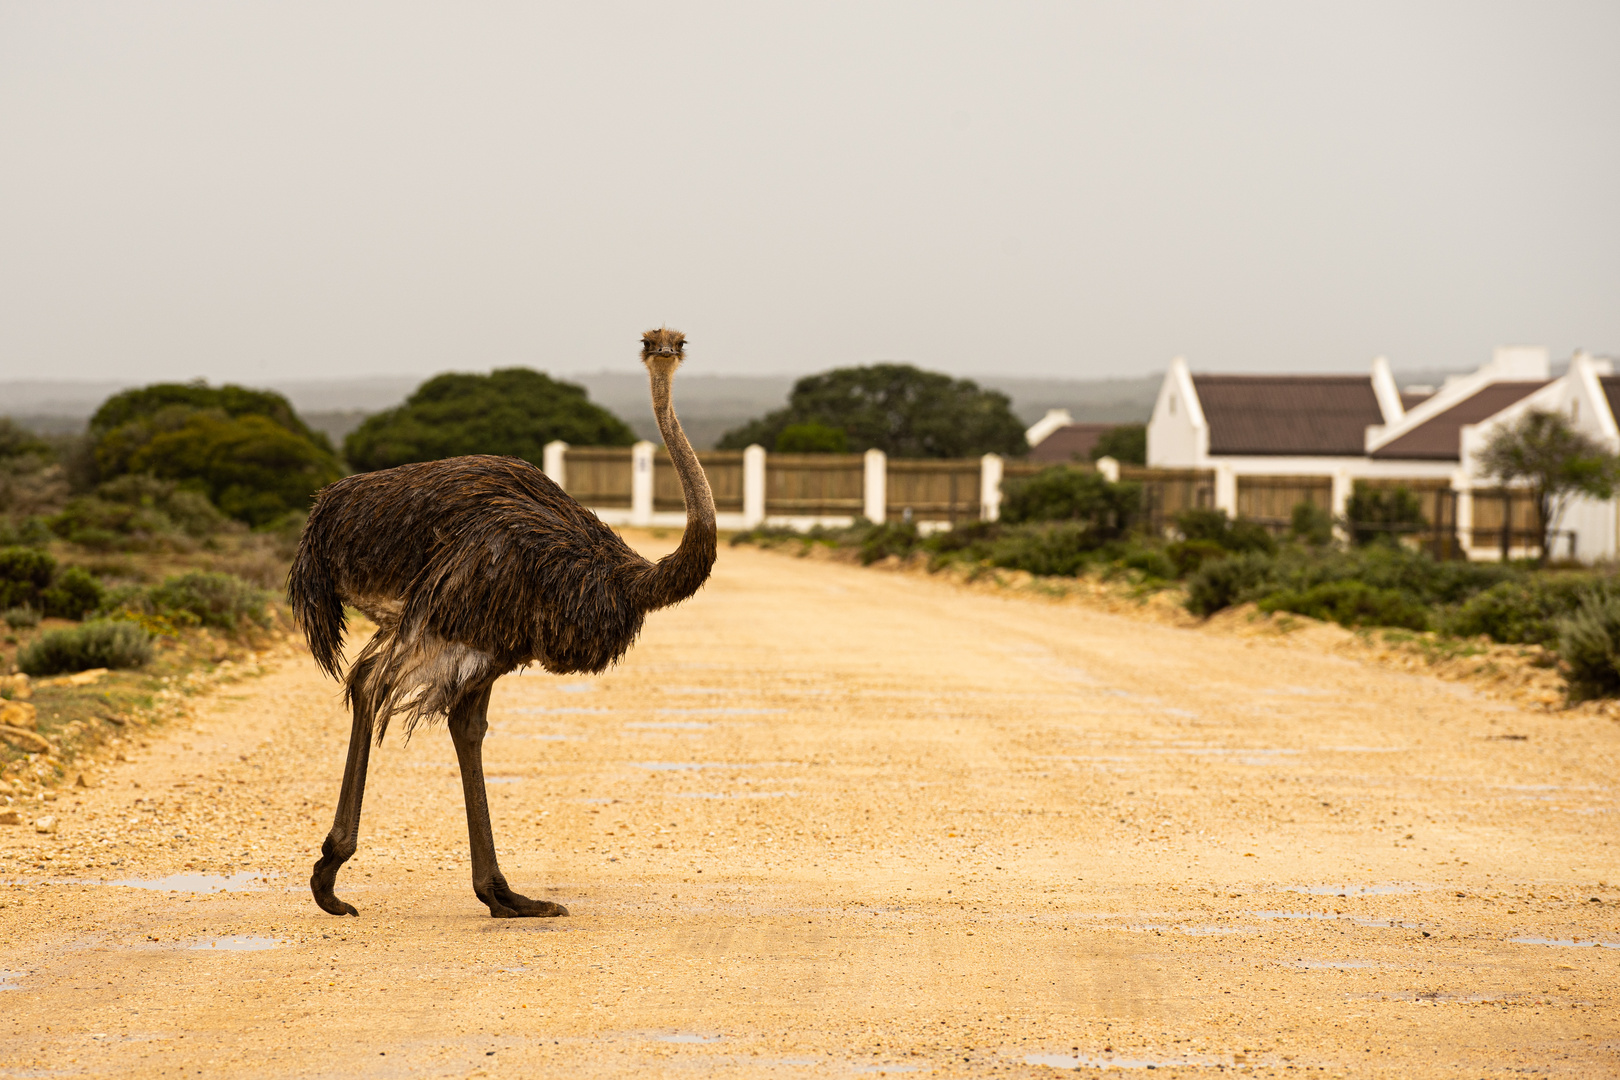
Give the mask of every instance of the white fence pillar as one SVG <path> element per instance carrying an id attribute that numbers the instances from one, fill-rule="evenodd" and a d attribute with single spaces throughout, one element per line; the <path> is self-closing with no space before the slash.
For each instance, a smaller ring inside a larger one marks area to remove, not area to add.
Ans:
<path id="1" fill-rule="evenodd" d="M 554 440 L 545 444 L 543 451 L 543 472 L 560 487 L 566 489 L 566 452 L 570 445 L 560 440 Z"/>
<path id="2" fill-rule="evenodd" d="M 1097 471 L 1110 483 L 1118 483 L 1120 475 L 1120 462 L 1110 456 L 1104 456 L 1097 459 L 1095 463 Z"/>
<path id="3" fill-rule="evenodd" d="M 753 444 L 745 449 L 743 457 L 743 511 L 745 528 L 754 528 L 763 523 L 766 515 L 766 475 L 767 453 L 761 445 Z"/>
<path id="4" fill-rule="evenodd" d="M 1347 469 L 1340 468 L 1333 472 L 1330 495 L 1330 513 L 1333 519 L 1333 534 L 1339 541 L 1347 541 L 1351 538 L 1343 524 L 1347 520 L 1348 507 L 1353 491 L 1353 482 Z"/>
<path id="5" fill-rule="evenodd" d="M 1223 463 L 1216 466 L 1214 496 L 1216 509 L 1223 510 L 1231 517 L 1236 518 L 1238 510 L 1237 489 L 1237 478 L 1232 465 Z"/>
<path id="6" fill-rule="evenodd" d="M 987 522 L 998 520 L 1001 497 L 1001 484 L 1004 473 L 1004 461 L 1001 456 L 994 454 L 986 454 L 981 457 L 980 492 L 980 519 Z"/>
<path id="7" fill-rule="evenodd" d="M 864 516 L 873 523 L 883 523 L 886 519 L 887 508 L 886 497 L 886 455 L 876 448 L 865 451 L 863 492 Z"/>
<path id="8" fill-rule="evenodd" d="M 654 459 L 654 445 L 646 441 L 639 441 L 632 446 L 632 491 L 631 524 L 643 526 L 651 524 L 653 511 L 654 477 L 653 471 Z"/>

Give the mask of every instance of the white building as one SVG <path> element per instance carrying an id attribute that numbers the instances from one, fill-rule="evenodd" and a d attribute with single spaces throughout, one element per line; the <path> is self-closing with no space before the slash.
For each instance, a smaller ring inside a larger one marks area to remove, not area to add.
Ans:
<path id="1" fill-rule="evenodd" d="M 1478 472 L 1476 456 L 1499 425 L 1513 423 L 1528 409 L 1564 412 L 1575 426 L 1614 450 L 1620 450 L 1616 411 L 1620 406 L 1620 382 L 1607 362 L 1577 353 L 1565 376 L 1553 380 L 1546 348 L 1498 348 L 1492 360 L 1474 373 L 1449 379 L 1438 391 L 1401 394 L 1383 357 L 1374 361 L 1368 376 L 1250 376 L 1193 374 L 1181 357 L 1170 365 L 1148 428 L 1148 464 L 1154 467 L 1209 470 L 1213 475 L 1213 503 L 1235 515 L 1263 504 L 1267 491 L 1286 501 L 1318 492 L 1336 517 L 1342 515 L 1355 480 L 1402 482 L 1427 493 L 1430 518 L 1454 527 L 1471 557 L 1498 558 L 1501 546 L 1495 538 L 1504 512 L 1496 481 Z M 1573 503 L 1560 523 L 1559 555 L 1593 559 L 1614 556 L 1617 546 L 1616 503 Z M 1522 507 L 1508 519 L 1522 528 Z"/>

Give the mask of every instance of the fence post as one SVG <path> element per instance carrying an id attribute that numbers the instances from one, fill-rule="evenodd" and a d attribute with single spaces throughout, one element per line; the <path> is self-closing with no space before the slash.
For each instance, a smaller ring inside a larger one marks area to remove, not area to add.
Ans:
<path id="1" fill-rule="evenodd" d="M 643 526 L 650 525 L 652 520 L 654 488 L 653 459 L 654 445 L 647 441 L 639 441 L 632 446 L 632 475 L 631 524 Z"/>
<path id="2" fill-rule="evenodd" d="M 1215 508 L 1224 511 L 1232 518 L 1236 518 L 1238 513 L 1237 478 L 1233 466 L 1225 462 L 1216 465 L 1214 483 L 1214 494 Z"/>
<path id="3" fill-rule="evenodd" d="M 1333 473 L 1330 497 L 1330 513 L 1333 519 L 1333 535 L 1341 541 L 1349 541 L 1348 531 L 1343 524 L 1347 519 L 1348 504 L 1353 490 L 1353 483 L 1346 468 L 1339 468 Z"/>
<path id="4" fill-rule="evenodd" d="M 980 488 L 980 519 L 990 523 L 999 519 L 999 509 L 1002 496 L 1001 491 L 1001 484 L 1004 473 L 1004 458 L 995 454 L 986 454 L 981 457 Z"/>
<path id="5" fill-rule="evenodd" d="M 1105 455 L 1095 461 L 1096 470 L 1110 483 L 1118 483 L 1120 475 L 1120 464 L 1117 459 Z"/>
<path id="6" fill-rule="evenodd" d="M 565 456 L 570 444 L 560 440 L 554 440 L 545 444 L 543 451 L 543 472 L 560 487 L 566 489 L 566 461 Z"/>
<path id="7" fill-rule="evenodd" d="M 743 462 L 743 508 L 744 524 L 746 528 L 755 528 L 764 522 L 766 514 L 766 473 L 767 453 L 761 445 L 753 444 L 744 449 Z"/>
<path id="8" fill-rule="evenodd" d="M 880 450 L 874 448 L 866 450 L 864 460 L 863 507 L 864 516 L 870 521 L 880 524 L 886 521 L 887 510 L 886 493 L 886 455 Z"/>

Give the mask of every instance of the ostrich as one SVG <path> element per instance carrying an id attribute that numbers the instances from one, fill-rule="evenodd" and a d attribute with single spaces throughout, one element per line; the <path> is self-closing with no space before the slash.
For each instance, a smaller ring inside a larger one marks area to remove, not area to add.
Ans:
<path id="1" fill-rule="evenodd" d="M 496 918 L 564 916 L 565 906 L 513 893 L 497 865 L 480 752 L 492 684 L 501 675 L 534 661 L 553 673 L 598 672 L 622 658 L 641 630 L 645 614 L 691 597 L 706 581 L 716 556 L 715 510 L 710 486 L 671 406 L 671 379 L 683 358 L 684 334 L 664 328 L 644 333 L 641 358 L 649 373 L 653 411 L 682 485 L 688 523 L 677 551 L 655 563 L 647 561 L 531 463 L 508 457 L 466 456 L 350 476 L 319 492 L 288 578 L 289 600 L 319 666 L 338 679 L 346 602 L 367 614 L 379 627 L 343 678 L 353 723 L 335 819 L 311 878 L 314 900 L 334 916 L 359 914 L 332 892 L 338 870 L 355 853 L 370 744 L 381 741 L 392 716 L 403 715 L 408 736 L 419 722 L 445 715 L 456 752 L 465 796 L 474 892 Z"/>

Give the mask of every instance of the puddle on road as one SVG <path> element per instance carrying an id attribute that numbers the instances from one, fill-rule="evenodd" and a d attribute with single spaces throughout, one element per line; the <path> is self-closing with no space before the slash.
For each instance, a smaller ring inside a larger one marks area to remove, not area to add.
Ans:
<path id="1" fill-rule="evenodd" d="M 16 982 L 27 974 L 23 972 L 0 970 L 0 992 L 18 990 L 23 988 Z"/>
<path id="2" fill-rule="evenodd" d="M 573 683 L 556 686 L 555 689 L 565 693 L 577 693 L 592 692 L 596 690 L 595 684 L 591 683 Z"/>
<path id="3" fill-rule="evenodd" d="M 672 1035 L 656 1036 L 657 1040 L 662 1042 L 688 1044 L 700 1044 L 716 1042 L 724 1037 L 719 1035 L 707 1036 L 689 1033 L 677 1033 Z"/>
<path id="4" fill-rule="evenodd" d="M 1153 931 L 1178 933 L 1198 936 L 1211 935 L 1257 933 L 1260 928 L 1252 927 L 1233 927 L 1209 925 L 1187 926 L 1175 926 L 1160 924 L 1140 924 L 1126 927 L 1129 931 L 1140 932 Z"/>
<path id="5" fill-rule="evenodd" d="M 242 871 L 225 875 L 197 873 L 181 873 L 154 879 L 127 878 L 110 881 L 108 885 L 130 887 L 158 891 L 181 892 L 208 894 L 219 892 L 233 892 L 256 891 L 267 887 L 269 874 L 258 871 Z"/>
<path id="6" fill-rule="evenodd" d="M 1024 1064 L 1048 1066 L 1052 1068 L 1077 1070 L 1083 1068 L 1109 1069 L 1114 1068 L 1129 1068 L 1154 1069 L 1193 1064 L 1186 1059 L 1174 1058 L 1153 1059 L 1147 1058 L 1100 1057 L 1088 1055 L 1054 1054 L 1030 1054 L 1023 1058 Z"/>
<path id="7" fill-rule="evenodd" d="M 1284 886 L 1283 891 L 1325 896 L 1348 897 L 1408 894 L 1435 888 L 1435 886 L 1418 883 L 1388 883 L 1384 884 L 1364 885 L 1341 884 L 1337 885 Z"/>
<path id="8" fill-rule="evenodd" d="M 665 722 L 630 722 L 623 725 L 627 729 L 660 730 L 704 730 L 713 728 L 713 724 L 695 721 L 667 721 Z"/>
<path id="9" fill-rule="evenodd" d="M 1609 942 L 1592 939 L 1554 939 L 1532 936 L 1511 938 L 1512 943 L 1520 943 L 1562 947 L 1585 948 L 1594 947 L 1612 949 L 1620 949 L 1620 942 Z"/>
<path id="10" fill-rule="evenodd" d="M 188 947 L 188 951 L 207 950 L 238 951 L 260 951 L 277 948 L 283 943 L 280 939 L 247 935 L 229 935 L 205 940 Z"/>
<path id="11" fill-rule="evenodd" d="M 1250 916 L 1261 919 L 1286 920 L 1307 920 L 1350 921 L 1362 926 L 1371 927 L 1406 928 L 1410 929 L 1418 927 L 1418 923 L 1391 919 L 1382 919 L 1327 913 L 1299 912 L 1274 910 L 1249 912 Z"/>

